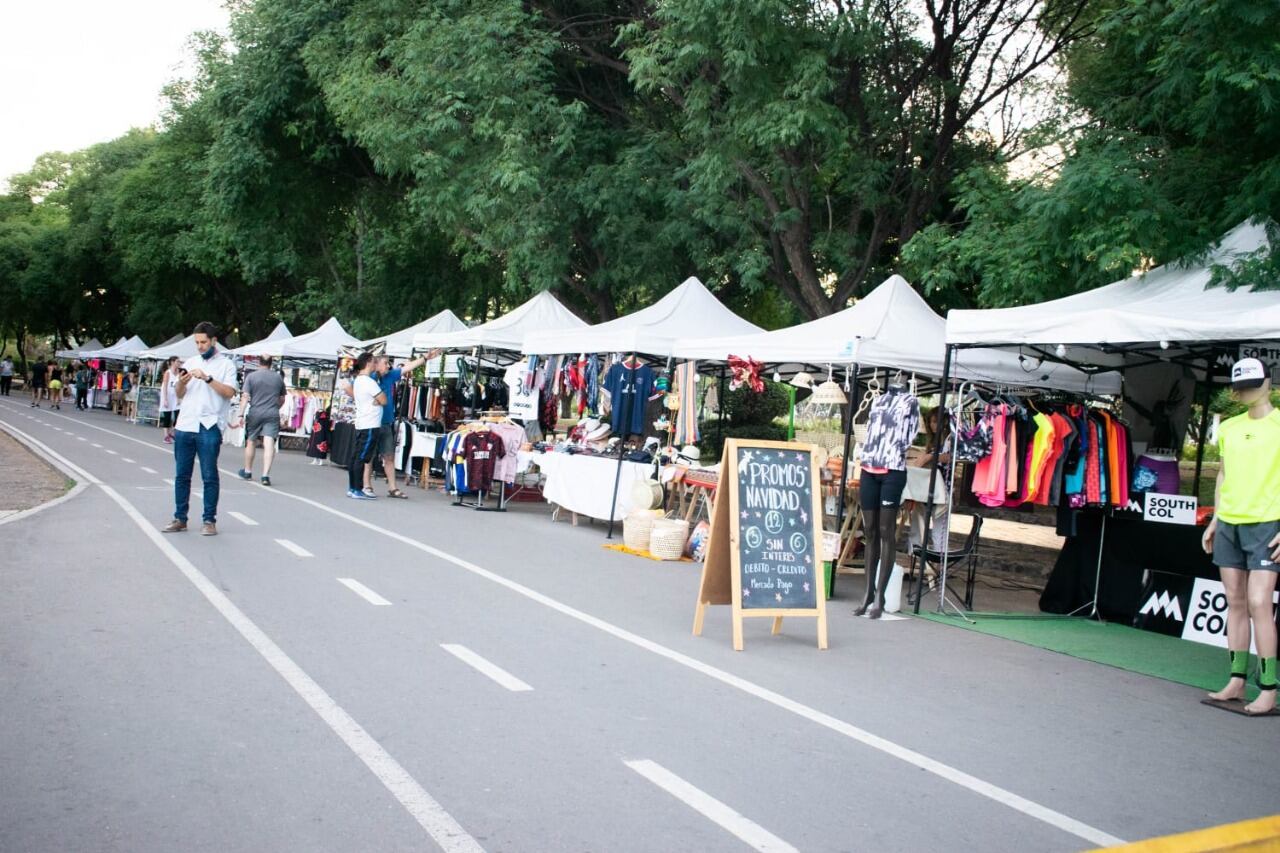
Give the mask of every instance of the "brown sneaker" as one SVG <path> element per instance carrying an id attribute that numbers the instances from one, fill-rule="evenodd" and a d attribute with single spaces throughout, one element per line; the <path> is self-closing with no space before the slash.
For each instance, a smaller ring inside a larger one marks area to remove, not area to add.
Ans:
<path id="1" fill-rule="evenodd" d="M 167 533 L 186 532 L 188 523 L 175 519 L 162 529 L 162 532 Z"/>
<path id="2" fill-rule="evenodd" d="M 206 536 L 210 536 L 217 535 L 216 524 L 207 522 L 202 525 L 201 531 L 201 535 Z"/>

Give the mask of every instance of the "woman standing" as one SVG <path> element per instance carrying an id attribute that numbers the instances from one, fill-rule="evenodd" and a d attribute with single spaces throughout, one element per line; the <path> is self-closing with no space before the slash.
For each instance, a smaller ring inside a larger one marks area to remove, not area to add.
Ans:
<path id="1" fill-rule="evenodd" d="M 92 377 L 91 372 L 87 364 L 79 361 L 74 375 L 75 391 L 75 403 L 77 410 L 84 411 L 88 410 L 87 396 Z"/>
<path id="2" fill-rule="evenodd" d="M 174 443 L 174 430 L 179 404 L 177 393 L 177 384 L 180 377 L 180 360 L 176 355 L 169 358 L 160 383 L 160 424 L 164 431 L 164 443 Z"/>
<path id="3" fill-rule="evenodd" d="M 60 404 L 63 394 L 63 368 L 53 360 L 49 360 L 49 380 L 48 385 L 51 408 L 60 410 Z"/>

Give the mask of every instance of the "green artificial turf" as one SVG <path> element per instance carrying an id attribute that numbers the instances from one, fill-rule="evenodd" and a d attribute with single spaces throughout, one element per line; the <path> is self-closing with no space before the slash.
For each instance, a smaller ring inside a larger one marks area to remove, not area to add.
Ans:
<path id="1" fill-rule="evenodd" d="M 1207 690 L 1218 690 L 1225 684 L 1228 673 L 1228 658 L 1225 650 L 1178 638 L 1117 624 L 1102 623 L 1085 618 L 1038 614 L 968 614 L 974 623 L 966 622 L 957 616 L 920 613 L 921 617 L 947 625 L 1003 638 L 1082 659 Z M 1257 666 L 1256 656 L 1251 656 L 1249 693 L 1250 699 L 1257 694 L 1253 682 Z"/>

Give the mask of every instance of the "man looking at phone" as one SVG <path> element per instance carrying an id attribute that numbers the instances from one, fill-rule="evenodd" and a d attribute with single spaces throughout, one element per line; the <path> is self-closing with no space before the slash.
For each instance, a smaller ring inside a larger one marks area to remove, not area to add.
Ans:
<path id="1" fill-rule="evenodd" d="M 220 486 L 217 464 L 232 397 L 236 390 L 236 370 L 233 362 L 217 348 L 217 327 L 206 321 L 196 325 L 193 335 L 198 354 L 183 362 L 176 388 L 179 405 L 174 444 L 175 466 L 175 518 L 162 530 L 168 534 L 187 530 L 191 482 L 195 459 L 199 457 L 203 486 L 203 516 L 202 535 L 216 535 L 216 515 Z"/>

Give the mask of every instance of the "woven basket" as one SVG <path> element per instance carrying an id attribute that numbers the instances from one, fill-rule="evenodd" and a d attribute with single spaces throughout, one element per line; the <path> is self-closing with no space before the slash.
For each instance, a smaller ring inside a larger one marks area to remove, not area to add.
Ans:
<path id="1" fill-rule="evenodd" d="M 689 534 L 689 523 L 681 519 L 659 519 L 654 522 L 650 538 L 649 551 L 652 556 L 662 560 L 678 560 L 683 557 L 685 545 Z"/>
<path id="2" fill-rule="evenodd" d="M 660 517 L 660 513 L 656 513 L 652 510 L 633 510 L 623 520 L 623 535 L 624 545 L 628 548 L 639 551 L 648 551 L 650 547 L 650 537 L 655 520 Z"/>

